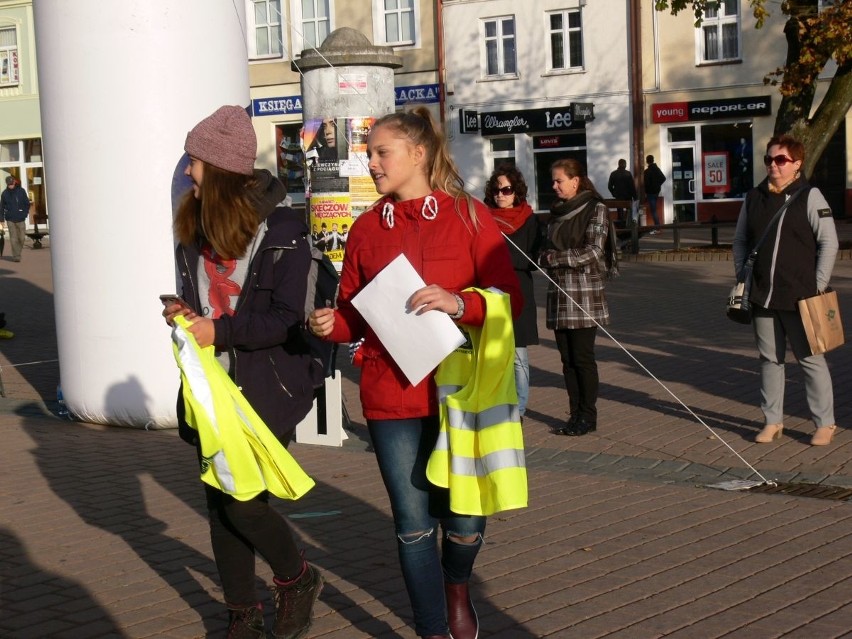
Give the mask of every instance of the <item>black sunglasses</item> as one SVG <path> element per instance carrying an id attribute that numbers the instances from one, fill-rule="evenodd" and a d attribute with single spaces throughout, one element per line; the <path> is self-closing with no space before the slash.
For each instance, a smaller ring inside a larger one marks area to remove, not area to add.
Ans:
<path id="1" fill-rule="evenodd" d="M 514 193 L 514 188 L 511 186 L 505 186 L 507 187 L 498 188 L 497 187 L 496 192 L 506 196 L 510 195 Z"/>
<path id="2" fill-rule="evenodd" d="M 797 161 L 785 155 L 778 155 L 774 156 L 765 155 L 763 159 L 764 159 L 764 163 L 767 167 L 771 166 L 773 162 L 779 167 L 783 167 L 788 163 L 792 163 Z"/>

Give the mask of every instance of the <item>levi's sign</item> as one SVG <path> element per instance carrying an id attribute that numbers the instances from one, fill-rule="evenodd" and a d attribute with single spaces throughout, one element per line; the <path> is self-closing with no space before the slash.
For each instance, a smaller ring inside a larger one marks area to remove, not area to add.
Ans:
<path id="1" fill-rule="evenodd" d="M 586 123 L 575 121 L 569 106 L 559 107 L 513 111 L 487 112 L 481 114 L 481 120 L 482 136 L 488 136 L 524 133 L 539 133 L 556 132 L 570 129 L 583 128 Z"/>
<path id="2" fill-rule="evenodd" d="M 766 116 L 771 115 L 771 96 L 765 96 L 685 102 L 660 103 L 652 105 L 652 121 L 656 123 L 677 122 L 735 118 L 740 117 Z"/>

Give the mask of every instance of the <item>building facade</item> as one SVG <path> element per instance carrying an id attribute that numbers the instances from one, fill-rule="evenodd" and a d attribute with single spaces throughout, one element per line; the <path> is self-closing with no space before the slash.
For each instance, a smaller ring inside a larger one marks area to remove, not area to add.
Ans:
<path id="1" fill-rule="evenodd" d="M 740 0 L 721 0 L 716 7 L 709 8 L 700 27 L 694 27 L 694 16 L 687 10 L 676 16 L 655 10 L 653 0 L 643 0 L 641 13 L 643 64 L 643 119 L 645 152 L 654 156 L 667 178 L 661 194 L 665 204 L 665 221 L 735 220 L 746 192 L 767 175 L 762 160 L 767 142 L 772 136 L 781 96 L 776 87 L 765 85 L 762 78 L 785 63 L 787 48 L 783 33 L 785 18 L 778 6 L 770 7 L 771 16 L 759 30 L 747 2 Z M 831 152 L 826 152 L 811 179 L 828 196 L 835 216 L 845 216 L 850 170 L 849 116 L 832 141 Z M 831 63 L 818 84 L 814 107 L 819 105 L 836 67 Z"/>
<path id="2" fill-rule="evenodd" d="M 45 178 L 43 169 L 41 127 L 36 54 L 33 21 L 32 0 L 26 1 L 0 0 L 0 187 L 5 188 L 5 178 L 10 175 L 20 182 L 20 187 L 26 190 L 32 203 L 26 227 L 47 223 L 47 206 L 45 195 Z"/>
<path id="3" fill-rule="evenodd" d="M 635 170 L 631 163 L 634 132 L 631 123 L 628 5 L 624 0 L 536 0 L 522 3 L 505 0 L 443 0 L 443 59 L 445 68 L 447 131 L 454 157 L 472 194 L 482 197 L 484 186 L 493 169 L 505 162 L 514 163 L 524 175 L 529 188 L 528 202 L 538 211 L 548 211 L 553 198 L 549 165 L 558 158 L 575 157 L 587 165 L 590 179 L 605 196 L 607 179 L 621 157 L 628 160 L 628 168 Z"/>

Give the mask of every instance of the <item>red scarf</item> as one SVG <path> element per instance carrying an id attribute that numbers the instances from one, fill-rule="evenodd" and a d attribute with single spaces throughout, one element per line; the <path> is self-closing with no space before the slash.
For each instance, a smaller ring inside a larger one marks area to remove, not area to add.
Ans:
<path id="1" fill-rule="evenodd" d="M 527 202 L 523 202 L 517 206 L 508 208 L 492 208 L 489 210 L 497 223 L 499 229 L 508 235 L 511 235 L 520 229 L 526 221 L 533 213 L 531 206 Z"/>

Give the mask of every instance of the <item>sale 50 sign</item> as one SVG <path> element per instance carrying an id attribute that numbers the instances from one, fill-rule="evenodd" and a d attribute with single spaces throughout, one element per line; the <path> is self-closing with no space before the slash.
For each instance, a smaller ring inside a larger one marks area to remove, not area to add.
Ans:
<path id="1" fill-rule="evenodd" d="M 728 152 L 702 152 L 703 176 L 703 193 L 726 193 L 731 189 L 730 168 L 729 156 Z"/>

